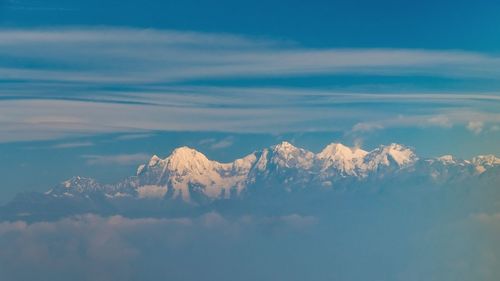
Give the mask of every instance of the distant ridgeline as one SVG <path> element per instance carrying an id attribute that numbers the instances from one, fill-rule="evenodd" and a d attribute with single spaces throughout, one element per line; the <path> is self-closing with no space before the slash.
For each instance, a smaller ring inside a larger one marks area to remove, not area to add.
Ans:
<path id="1" fill-rule="evenodd" d="M 172 216 L 215 209 L 221 211 L 257 212 L 282 208 L 313 208 L 312 205 L 331 202 L 328 198 L 339 194 L 367 192 L 373 194 L 411 188 L 416 190 L 441 189 L 448 187 L 473 189 L 482 186 L 499 189 L 500 159 L 493 155 L 478 156 L 468 160 L 458 160 L 449 155 L 436 158 L 420 159 L 411 148 L 398 144 L 383 145 L 369 152 L 356 147 L 352 148 L 338 143 L 332 143 L 316 154 L 283 141 L 277 145 L 254 152 L 231 163 L 221 163 L 211 160 L 194 149 L 186 147 L 177 148 L 165 160 L 153 155 L 149 162 L 139 166 L 135 175 L 115 184 L 101 184 L 92 178 L 74 177 L 43 193 L 22 193 L 0 210 L 0 218 L 4 220 L 28 220 L 53 219 L 69 215 L 95 213 L 106 215 L 119 214 L 129 216 Z"/>

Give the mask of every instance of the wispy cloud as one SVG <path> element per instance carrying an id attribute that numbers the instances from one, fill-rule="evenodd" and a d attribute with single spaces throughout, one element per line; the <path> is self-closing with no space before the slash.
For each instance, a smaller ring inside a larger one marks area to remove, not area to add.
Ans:
<path id="1" fill-rule="evenodd" d="M 127 154 L 105 155 L 86 155 L 80 156 L 86 160 L 87 165 L 130 165 L 139 164 L 145 161 L 150 158 L 150 155 L 143 153 L 137 153 L 135 154 Z"/>
<path id="2" fill-rule="evenodd" d="M 495 109 L 498 105 L 498 97 L 494 95 L 482 95 L 478 97 L 471 94 L 424 94 L 384 94 L 361 94 L 282 88 L 269 89 L 247 88 L 207 88 L 199 87 L 190 89 L 172 89 L 161 92 L 124 94 L 124 99 L 149 102 L 147 103 L 119 103 L 57 99 L 16 99 L 0 100 L 0 142 L 11 141 L 83 136 L 91 134 L 112 133 L 132 133 L 142 137 L 149 131 L 203 131 L 276 133 L 310 131 L 349 131 L 354 127 L 354 131 L 367 131 L 375 129 L 394 127 L 428 127 L 432 126 L 449 127 L 458 124 L 466 124 L 472 120 L 483 122 L 487 127 L 500 124 L 500 113 Z"/>
<path id="3" fill-rule="evenodd" d="M 116 139 L 123 140 L 146 136 L 152 131 L 270 132 L 274 133 L 314 131 L 367 131 L 396 126 L 432 126 L 449 127 L 455 124 L 467 125 L 470 120 L 483 122 L 487 126 L 497 126 L 500 95 L 494 92 L 431 92 L 394 88 L 386 93 L 378 91 L 353 91 L 327 90 L 319 88 L 266 87 L 193 86 L 194 80 L 209 79 L 310 76 L 315 75 L 356 75 L 360 74 L 401 76 L 414 75 L 487 78 L 496 79 L 500 76 L 500 58 L 494 55 L 460 51 L 399 49 L 313 49 L 291 43 L 232 35 L 129 28 L 82 28 L 51 29 L 0 29 L 0 76 L 5 86 L 0 89 L 0 142 L 84 136 L 103 133 L 128 133 Z M 474 114 L 468 120 L 450 111 L 455 108 Z M 213 149 L 228 147 L 232 141 L 225 140 L 213 145 Z"/>
<path id="4" fill-rule="evenodd" d="M 469 121 L 466 126 L 468 130 L 469 130 L 475 134 L 479 134 L 483 131 L 484 123 L 480 121 Z"/>
<path id="5" fill-rule="evenodd" d="M 199 142 L 199 144 L 204 145 L 209 145 L 211 149 L 221 149 L 229 147 L 233 145 L 234 141 L 234 137 L 230 136 L 220 139 L 212 138 L 204 139 Z"/>
<path id="6" fill-rule="evenodd" d="M 460 51 L 450 51 L 399 49 L 313 49 L 276 41 L 269 41 L 231 35 L 145 29 L 109 28 L 40 29 L 36 30 L 16 29 L 8 29 L 0 30 L 0 55 L 18 59 L 1 65 L 0 74 L 4 79 L 16 79 L 46 81 L 106 83 L 137 83 L 183 81 L 187 80 L 226 77 L 237 77 L 288 76 L 323 74 L 376 74 L 407 75 L 416 74 L 451 77 L 499 77 L 500 59 L 492 55 Z M 27 63 L 33 64 L 31 68 L 22 67 Z"/>
<path id="7" fill-rule="evenodd" d="M 424 114 L 398 115 L 388 119 L 383 119 L 361 122 L 354 125 L 349 133 L 351 134 L 362 133 L 388 128 L 419 127 L 433 127 L 450 128 L 455 125 L 465 126 L 470 131 L 476 134 L 481 133 L 486 124 L 490 125 L 492 130 L 500 123 L 500 113 L 489 113 L 459 109 L 457 110 L 441 110 L 439 114 L 433 115 Z"/>
<path id="8" fill-rule="evenodd" d="M 79 142 L 69 142 L 56 144 L 51 147 L 52 148 L 58 148 L 62 149 L 71 148 L 84 147 L 93 146 L 94 144 L 93 142 L 87 141 L 81 141 Z"/>
<path id="9" fill-rule="evenodd" d="M 148 138 L 155 136 L 155 134 L 151 133 L 134 133 L 130 134 L 124 134 L 116 137 L 115 140 L 121 141 L 132 140 Z"/>

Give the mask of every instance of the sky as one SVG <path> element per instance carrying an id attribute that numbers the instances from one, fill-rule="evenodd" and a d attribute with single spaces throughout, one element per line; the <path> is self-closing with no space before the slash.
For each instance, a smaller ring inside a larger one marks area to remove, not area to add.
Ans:
<path id="1" fill-rule="evenodd" d="M 368 150 L 383 144 L 395 142 L 411 146 L 424 158 L 448 154 L 467 159 L 479 154 L 500 154 L 500 44 L 498 11 L 500 4 L 495 1 L 342 1 L 267 1 L 60 1 L 2 0 L 0 4 L 0 177 L 4 180 L 0 190 L 0 202 L 5 202 L 21 191 L 42 191 L 74 175 L 91 176 L 108 183 L 132 174 L 138 165 L 155 153 L 165 158 L 176 146 L 189 145 L 200 150 L 212 159 L 228 161 L 284 140 L 317 152 L 331 141 L 360 146 Z"/>
<path id="2" fill-rule="evenodd" d="M 345 185 L 292 189 L 270 189 L 233 200 L 217 200 L 199 208 L 169 199 L 122 199 L 117 192 L 109 199 L 100 193 L 87 197 L 44 192 L 74 176 L 91 177 L 102 183 L 115 183 L 133 174 L 154 155 L 165 158 L 177 147 L 189 145 L 212 159 L 225 163 L 284 141 L 317 153 L 333 141 L 370 151 L 382 145 L 401 142 L 423 159 L 450 154 L 462 159 L 488 154 L 500 156 L 500 1 L 474 0 L 332 0 L 326 1 L 231 0 L 0 0 L 0 214 L 13 214 L 18 221 L 0 220 L 0 280 L 160 280 L 167 278 L 174 280 L 440 280 L 500 280 L 500 197 L 496 165 L 474 166 L 421 162 L 400 170 L 380 169 L 371 177 L 345 181 Z M 75 210 L 100 210 L 104 213 L 69 215 Z M 109 215 L 113 210 L 107 200 L 128 212 Z M 301 181 L 287 174 L 283 185 Z M 51 220 L 54 210 L 60 214 Z"/>

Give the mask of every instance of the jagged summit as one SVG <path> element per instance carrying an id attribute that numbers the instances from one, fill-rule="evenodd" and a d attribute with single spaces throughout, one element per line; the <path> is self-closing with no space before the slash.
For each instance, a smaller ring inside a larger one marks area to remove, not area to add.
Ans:
<path id="1" fill-rule="evenodd" d="M 376 167 L 381 165 L 386 166 L 390 166 L 392 162 L 396 163 L 400 167 L 409 166 L 419 159 L 418 158 L 415 153 L 412 149 L 400 144 L 392 143 L 389 145 L 381 145 L 376 149 L 370 152 L 366 156 L 367 160 L 366 162 L 368 169 L 375 169 Z"/>
<path id="2" fill-rule="evenodd" d="M 359 169 L 363 161 L 363 158 L 369 153 L 357 147 L 351 148 L 346 146 L 340 143 L 331 143 L 324 148 L 321 152 L 316 155 L 317 159 L 321 161 L 321 171 L 327 173 L 332 175 L 336 173 L 341 176 L 355 176 L 359 173 L 355 170 Z M 328 169 L 330 172 L 328 173 Z"/>
<path id="3" fill-rule="evenodd" d="M 311 152 L 302 148 L 298 148 L 294 146 L 288 142 L 284 141 L 279 144 L 271 147 L 271 151 L 270 158 L 268 161 L 281 167 L 290 168 L 302 168 L 307 169 L 312 167 L 315 155 Z"/>
<path id="4" fill-rule="evenodd" d="M 319 153 L 315 156 L 319 159 L 342 160 L 349 160 L 362 158 L 368 154 L 368 152 L 361 149 L 357 147 L 352 148 L 344 145 L 340 143 L 332 143 L 328 145 Z"/>
<path id="5" fill-rule="evenodd" d="M 329 158 L 336 157 L 355 158 L 362 157 L 368 153 L 368 152 L 365 151 L 357 147 L 352 148 L 344 145 L 341 143 L 332 143 L 328 145 L 321 151 L 321 152 L 317 154 L 318 158 Z"/>
<path id="6" fill-rule="evenodd" d="M 487 169 L 500 165 L 500 158 L 497 157 L 493 155 L 481 155 L 474 157 L 470 162 L 475 166 L 475 170 L 477 174 L 481 174 L 485 172 Z"/>
<path id="7" fill-rule="evenodd" d="M 164 160 L 167 162 L 168 169 L 173 170 L 179 171 L 194 170 L 200 171 L 210 169 L 210 166 L 216 161 L 210 161 L 205 155 L 198 151 L 188 147 L 184 146 L 174 150 L 171 155 Z"/>
<path id="8" fill-rule="evenodd" d="M 299 149 L 293 145 L 289 142 L 285 141 L 282 141 L 282 142 L 276 145 L 272 146 L 273 151 L 278 152 L 284 152 L 282 153 L 288 152 L 295 151 Z"/>
<path id="9" fill-rule="evenodd" d="M 78 176 L 73 176 L 73 177 L 63 182 L 57 186 L 53 189 L 48 192 L 50 193 L 54 192 L 59 193 L 64 193 L 69 194 L 73 193 L 92 192 L 98 190 L 102 187 L 96 180 L 91 178 Z"/>
<path id="10" fill-rule="evenodd" d="M 491 155 L 479 155 L 473 158 L 472 158 L 471 162 L 474 164 L 479 165 L 485 165 L 489 166 L 500 165 L 500 158 L 490 154 Z"/>
<path id="11" fill-rule="evenodd" d="M 151 166 L 149 167 L 157 165 L 162 159 L 156 155 L 153 155 L 148 163 L 148 166 Z"/>
<path id="12" fill-rule="evenodd" d="M 445 164 L 452 164 L 456 163 L 456 161 L 452 155 L 444 155 L 439 157 L 438 156 L 437 160 L 442 163 Z"/>
<path id="13" fill-rule="evenodd" d="M 183 146 L 175 149 L 173 151 L 169 157 L 170 158 L 181 158 L 200 157 L 205 157 L 204 154 L 203 154 L 195 149 L 192 148 L 187 146 Z"/>

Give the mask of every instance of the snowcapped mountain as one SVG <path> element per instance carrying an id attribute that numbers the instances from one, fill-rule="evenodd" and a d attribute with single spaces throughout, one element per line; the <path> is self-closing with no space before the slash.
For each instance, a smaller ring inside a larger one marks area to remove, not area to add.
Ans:
<path id="1" fill-rule="evenodd" d="M 255 152 L 229 163 L 221 163 L 209 159 L 199 151 L 188 147 L 176 148 L 165 160 L 155 155 L 146 163 L 139 166 L 136 175 L 114 185 L 101 185 L 94 180 L 77 177 L 71 179 L 45 193 L 48 196 L 58 197 L 99 192 L 103 193 L 109 198 L 129 197 L 134 198 L 164 198 L 181 199 L 186 202 L 192 202 L 203 198 L 207 200 L 227 199 L 240 196 L 253 190 L 264 187 L 282 188 L 287 191 L 295 189 L 321 187 L 334 187 L 343 183 L 355 181 L 360 182 L 388 177 L 397 177 L 402 174 L 424 177 L 436 182 L 478 175 L 500 166 L 500 159 L 492 155 L 478 156 L 470 160 L 458 160 L 449 155 L 431 159 L 420 160 L 413 149 L 399 144 L 382 145 L 369 152 L 357 147 L 348 147 L 339 143 L 330 144 L 317 154 L 294 146 L 288 142 L 281 143 Z"/>
<path id="2" fill-rule="evenodd" d="M 319 153 L 316 156 L 319 161 L 321 161 L 321 172 L 327 177 L 337 174 L 341 176 L 357 176 L 360 169 L 364 163 L 364 158 L 369 153 L 359 148 L 351 148 L 339 143 L 332 143 L 327 146 Z"/>
<path id="3" fill-rule="evenodd" d="M 244 158 L 235 161 L 231 163 L 221 163 L 207 159 L 205 155 L 191 148 L 185 147 L 181 147 L 174 150 L 170 156 L 164 159 L 160 159 L 156 155 L 152 157 L 148 164 L 141 165 L 138 169 L 136 177 L 129 180 L 131 185 L 137 186 L 138 195 L 141 196 L 146 190 L 150 190 L 156 187 L 165 191 L 164 196 L 170 189 L 174 198 L 180 197 L 185 201 L 190 201 L 191 193 L 200 193 L 211 198 L 229 198 L 231 190 L 234 189 L 239 192 L 243 188 L 248 175 L 256 160 L 256 156 L 252 154 Z"/>
<path id="4" fill-rule="evenodd" d="M 229 163 L 222 163 L 208 159 L 204 154 L 192 148 L 186 147 L 178 147 L 167 157 L 163 159 L 155 155 L 146 163 L 139 166 L 136 174 L 115 184 L 101 184 L 90 178 L 74 177 L 43 193 L 22 194 L 10 203 L 8 210 L 17 210 L 15 214 L 33 213 L 33 206 L 37 206 L 39 212 L 55 209 L 59 211 L 71 209 L 74 213 L 91 212 L 118 212 L 115 210 L 142 209 L 137 204 L 152 208 L 151 200 L 174 202 L 183 206 L 202 206 L 216 202 L 229 201 L 224 199 L 239 199 L 248 198 L 255 195 L 260 196 L 284 194 L 283 198 L 291 194 L 312 194 L 316 191 L 380 187 L 413 185 L 430 186 L 463 183 L 474 185 L 482 178 L 490 185 L 499 183 L 500 159 L 493 155 L 477 156 L 470 160 L 459 160 L 450 155 L 427 159 L 420 159 L 413 149 L 399 144 L 382 145 L 371 151 L 366 151 L 356 147 L 348 147 L 339 143 L 332 143 L 316 154 L 310 151 L 296 147 L 286 141 L 278 144 L 255 152 Z"/>

